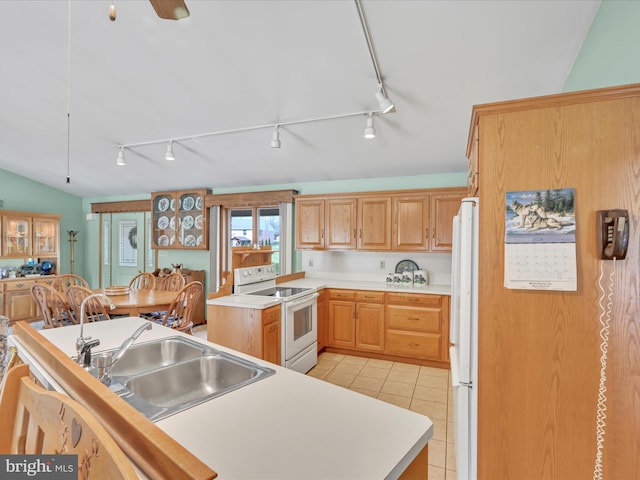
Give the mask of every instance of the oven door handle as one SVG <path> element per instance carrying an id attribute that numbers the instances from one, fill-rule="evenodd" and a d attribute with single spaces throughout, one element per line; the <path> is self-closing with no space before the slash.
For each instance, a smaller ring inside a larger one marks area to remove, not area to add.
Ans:
<path id="1" fill-rule="evenodd" d="M 313 292 L 315 293 L 309 295 L 305 295 L 304 297 L 299 299 L 286 302 L 286 308 L 288 309 L 292 309 L 304 304 L 308 303 L 312 303 L 319 295 L 317 292 Z"/>

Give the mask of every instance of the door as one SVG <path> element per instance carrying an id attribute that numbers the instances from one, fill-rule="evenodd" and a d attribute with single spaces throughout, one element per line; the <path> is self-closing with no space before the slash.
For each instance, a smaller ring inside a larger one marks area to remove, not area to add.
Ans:
<path id="1" fill-rule="evenodd" d="M 138 273 L 146 271 L 153 271 L 155 267 L 155 257 L 154 252 L 151 248 L 151 227 L 150 214 L 146 212 L 126 212 L 102 216 L 102 237 L 101 260 L 102 264 L 101 287 L 128 285 L 132 278 Z"/>

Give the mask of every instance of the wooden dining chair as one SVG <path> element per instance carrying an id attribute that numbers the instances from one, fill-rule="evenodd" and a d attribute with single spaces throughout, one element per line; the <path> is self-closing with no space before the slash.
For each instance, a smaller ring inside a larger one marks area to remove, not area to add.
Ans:
<path id="1" fill-rule="evenodd" d="M 59 292 L 65 296 L 70 286 L 77 285 L 84 287 L 88 289 L 90 288 L 88 283 L 83 277 L 73 274 L 64 274 L 56 276 L 52 283 L 52 287 Z"/>
<path id="2" fill-rule="evenodd" d="M 0 431 L 0 451 L 3 455 L 28 454 L 44 455 L 53 454 L 78 454 L 77 470 L 79 479 L 135 479 L 139 478 L 131 462 L 105 428 L 84 406 L 67 396 L 57 392 L 48 391 L 36 384 L 29 376 L 29 368 L 27 363 L 10 368 L 5 376 L 0 397 L 0 416 L 3 420 L 3 427 Z"/>
<path id="3" fill-rule="evenodd" d="M 110 320 L 109 306 L 101 297 L 93 297 L 86 301 L 84 312 L 85 318 L 85 322 L 92 322 L 106 320 Z M 67 295 L 68 302 L 78 323 L 80 323 L 81 307 L 83 301 L 94 292 L 87 288 L 77 285 L 73 285 L 68 288 Z"/>
<path id="4" fill-rule="evenodd" d="M 162 277 L 157 277 L 155 290 L 179 292 L 186 284 L 185 277 L 180 273 L 171 273 Z M 156 311 L 154 312 L 150 312 L 144 315 L 145 318 L 154 321 L 162 320 L 168 311 Z"/>
<path id="5" fill-rule="evenodd" d="M 71 324 L 76 323 L 75 318 L 69 305 L 67 299 L 47 284 L 34 283 L 31 288 L 31 295 L 39 307 L 44 323 L 43 329 L 60 327 Z"/>
<path id="6" fill-rule="evenodd" d="M 155 288 L 156 284 L 156 276 L 149 272 L 140 272 L 130 281 L 129 286 L 131 289 L 140 290 L 151 290 Z"/>
<path id="7" fill-rule="evenodd" d="M 193 320 L 194 313 L 197 307 L 198 301 L 203 293 L 203 284 L 197 281 L 187 283 L 179 292 L 162 319 L 157 322 L 188 334 L 192 334 Z"/>
<path id="8" fill-rule="evenodd" d="M 172 273 L 163 277 L 159 277 L 156 283 L 156 289 L 160 290 L 169 291 L 179 291 L 185 286 L 186 282 L 185 277 L 180 273 Z"/>

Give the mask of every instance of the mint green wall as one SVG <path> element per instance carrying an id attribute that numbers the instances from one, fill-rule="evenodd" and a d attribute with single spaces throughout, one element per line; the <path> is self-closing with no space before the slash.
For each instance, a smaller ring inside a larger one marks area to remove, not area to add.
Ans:
<path id="1" fill-rule="evenodd" d="M 465 186 L 467 181 L 467 172 L 456 173 L 394 177 L 327 181 L 262 186 L 218 188 L 211 191 L 215 194 L 262 191 L 267 190 L 279 190 L 292 189 L 296 190 L 301 194 L 323 194 L 349 192 L 358 192 L 384 190 L 395 190 Z"/>
<path id="2" fill-rule="evenodd" d="M 4 170 L 0 170 L 0 198 L 3 202 L 3 210 L 15 210 L 31 212 L 62 214 L 60 225 L 60 264 L 58 271 L 62 273 L 70 273 L 70 250 L 67 231 L 72 230 L 79 230 L 78 240 L 74 247 L 74 272 L 80 275 L 84 275 L 84 246 L 87 239 L 82 219 L 82 198 L 31 180 Z M 23 262 L 15 260 L 2 260 L 2 265 L 20 266 Z"/>
<path id="3" fill-rule="evenodd" d="M 640 1 L 603 0 L 597 13 L 563 89 L 564 92 L 635 83 L 640 82 L 640 64 L 638 60 L 640 56 Z"/>

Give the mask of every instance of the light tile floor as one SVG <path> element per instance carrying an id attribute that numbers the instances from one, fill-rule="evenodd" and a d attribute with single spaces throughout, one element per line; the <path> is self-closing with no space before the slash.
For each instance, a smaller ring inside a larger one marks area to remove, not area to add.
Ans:
<path id="1" fill-rule="evenodd" d="M 430 417 L 434 425 L 434 433 L 429 445 L 429 480 L 456 480 L 453 434 L 453 403 L 449 370 L 396 362 L 323 352 L 319 355 L 318 364 L 307 374 L 314 377 L 416 412 Z"/>

